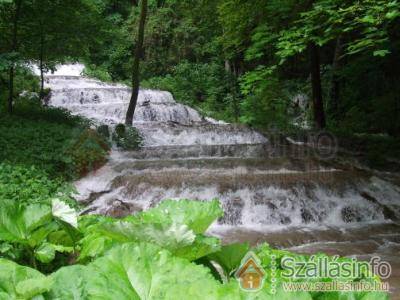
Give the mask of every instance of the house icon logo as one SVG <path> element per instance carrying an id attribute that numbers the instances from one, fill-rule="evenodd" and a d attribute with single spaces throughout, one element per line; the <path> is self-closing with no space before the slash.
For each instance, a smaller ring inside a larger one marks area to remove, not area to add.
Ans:
<path id="1" fill-rule="evenodd" d="M 250 251 L 246 255 L 242 260 L 239 268 L 234 275 L 239 282 L 241 288 L 246 291 L 258 291 L 263 287 L 265 278 L 265 272 L 262 267 L 259 259 L 254 252 Z"/>

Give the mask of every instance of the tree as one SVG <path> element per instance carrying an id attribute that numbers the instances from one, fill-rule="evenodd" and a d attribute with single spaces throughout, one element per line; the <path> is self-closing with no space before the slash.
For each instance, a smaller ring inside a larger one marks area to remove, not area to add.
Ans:
<path id="1" fill-rule="evenodd" d="M 30 30 L 24 37 L 24 42 L 29 45 L 25 55 L 29 59 L 38 63 L 41 81 L 40 88 L 40 97 L 43 98 L 44 94 L 44 73 L 55 67 L 56 63 L 62 63 L 68 60 L 76 60 L 85 56 L 88 51 L 89 46 L 93 43 L 96 38 L 98 30 L 95 30 L 100 23 L 97 12 L 97 8 L 86 1 L 80 0 L 70 0 L 66 6 L 64 1 L 44 0 L 33 0 L 34 5 L 28 17 L 25 21 Z"/>
<path id="2" fill-rule="evenodd" d="M 15 4 L 14 5 L 12 21 L 12 35 L 11 48 L 11 52 L 14 56 L 17 53 L 19 44 L 18 43 L 18 28 L 20 20 L 20 16 L 22 7 L 23 0 L 16 0 Z M 15 62 L 11 62 L 9 69 L 9 86 L 8 107 L 8 111 L 11 115 L 13 112 L 14 86 L 14 84 Z"/>
<path id="3" fill-rule="evenodd" d="M 89 47 L 97 37 L 97 28 L 100 21 L 97 11 L 97 4 L 91 1 L 83 0 L 70 0 L 67 5 L 62 0 L 1 0 L 0 5 L 0 29 L 2 36 L 0 47 L 0 72 L 7 68 L 7 77 L 8 95 L 7 100 L 8 112 L 12 113 L 15 94 L 15 80 L 19 70 L 29 62 L 37 62 L 40 70 L 41 83 L 40 96 L 44 96 L 44 73 L 59 63 L 69 60 L 78 60 L 86 55 Z"/>
<path id="4" fill-rule="evenodd" d="M 310 57 L 311 82 L 312 86 L 312 94 L 313 112 L 313 116 L 315 124 L 318 129 L 323 129 L 325 126 L 325 115 L 323 101 L 322 92 L 320 64 L 319 49 L 314 43 L 310 43 L 309 47 Z"/>
<path id="5" fill-rule="evenodd" d="M 332 41 L 336 41 L 332 63 L 331 104 L 333 111 L 337 114 L 339 99 L 339 81 L 338 77 L 339 67 L 339 61 L 343 55 L 350 56 L 355 54 L 370 53 L 374 56 L 383 57 L 390 53 L 389 49 L 388 27 L 394 20 L 400 16 L 398 1 L 366 0 L 352 2 L 341 0 L 316 0 L 311 8 L 300 14 L 300 18 L 294 22 L 289 28 L 281 32 L 281 36 L 277 44 L 277 54 L 283 63 L 289 58 L 304 51 L 308 48 L 310 53 L 311 78 L 313 95 L 314 121 L 317 128 L 323 128 L 325 124 L 324 108 L 322 97 L 318 48 L 329 45 Z M 343 37 L 348 40 L 343 50 L 342 41 Z"/>
<path id="6" fill-rule="evenodd" d="M 126 115 L 126 125 L 132 126 L 133 118 L 136 106 L 139 93 L 140 77 L 140 61 L 143 56 L 143 46 L 145 25 L 147 16 L 147 0 L 141 0 L 141 10 L 139 23 L 138 36 L 138 41 L 137 39 L 134 55 L 134 59 L 132 77 L 132 92 L 131 96 L 130 101 Z"/>

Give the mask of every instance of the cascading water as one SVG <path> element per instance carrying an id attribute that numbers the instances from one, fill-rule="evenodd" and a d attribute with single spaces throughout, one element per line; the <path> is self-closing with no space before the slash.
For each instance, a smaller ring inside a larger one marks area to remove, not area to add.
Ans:
<path id="1" fill-rule="evenodd" d="M 229 124 L 202 117 L 196 110 L 176 102 L 168 91 L 140 90 L 133 126 L 138 128 L 145 141 L 144 149 L 132 152 L 114 152 L 105 170 L 108 179 L 103 185 L 87 186 L 90 176 L 78 183 L 82 198 L 98 193 L 101 197 L 92 201 L 89 210 L 107 214 L 113 202 L 131 204 L 137 209 L 145 209 L 166 198 L 186 198 L 204 200 L 215 198 L 221 199 L 227 214 L 220 224 L 255 226 L 325 224 L 330 226 L 364 222 L 381 222 L 400 217 L 400 209 L 395 200 L 400 199 L 400 188 L 380 179 L 324 167 L 310 158 L 293 160 L 288 157 L 273 157 L 267 139 L 257 132 L 246 127 Z M 82 115 L 99 122 L 113 124 L 123 122 L 130 97 L 130 88 L 120 84 L 110 84 L 81 76 L 84 65 L 63 65 L 55 74 L 46 74 L 46 84 L 51 90 L 50 105 L 65 108 L 76 114 Z"/>
<path id="2" fill-rule="evenodd" d="M 169 92 L 152 90 L 140 90 L 133 124 L 140 132 L 144 138 L 145 146 L 209 144 L 242 144 L 265 143 L 266 139 L 258 133 L 252 130 L 202 117 L 197 111 L 187 106 L 177 103 Z M 83 70 L 83 65 L 73 65 L 69 68 L 65 65 L 55 73 L 46 75 L 46 86 L 51 88 L 51 100 L 49 105 L 66 108 L 72 112 L 100 122 L 109 124 L 124 123 L 126 111 L 129 103 L 131 92 L 129 87 L 119 84 L 107 84 L 96 80 L 83 77 L 79 75 Z"/>
<path id="3" fill-rule="evenodd" d="M 300 157 L 279 154 L 266 138 L 255 131 L 243 126 L 233 125 L 202 117 L 196 110 L 176 102 L 168 91 L 141 90 L 133 124 L 144 138 L 145 147 L 139 151 L 123 152 L 114 150 L 107 165 L 76 183 L 79 199 L 87 204 L 86 212 L 99 213 L 120 216 L 146 209 L 167 198 L 201 200 L 220 199 L 226 214 L 211 230 L 227 239 L 236 240 L 250 239 L 254 242 L 266 240 L 278 246 L 291 247 L 296 251 L 305 252 L 318 249 L 328 252 L 337 253 L 331 249 L 342 249 L 341 255 L 387 255 L 400 270 L 400 261 L 392 259 L 400 249 L 400 235 L 397 223 L 400 218 L 400 188 L 392 182 L 367 172 L 324 163 L 312 156 Z M 82 115 L 103 123 L 112 124 L 123 122 L 130 95 L 130 89 L 123 85 L 106 83 L 80 76 L 83 65 L 63 66 L 56 74 L 46 74 L 46 84 L 51 90 L 50 105 L 65 108 L 76 114 Z M 353 243 L 359 243 L 359 247 L 354 248 Z M 287 147 L 303 147 L 294 145 Z"/>

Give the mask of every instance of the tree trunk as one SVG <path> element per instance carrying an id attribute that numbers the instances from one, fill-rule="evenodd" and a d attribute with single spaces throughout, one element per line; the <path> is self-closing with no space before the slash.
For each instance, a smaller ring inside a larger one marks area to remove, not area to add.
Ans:
<path id="1" fill-rule="evenodd" d="M 22 5 L 22 0 L 17 0 L 16 5 L 15 12 L 13 20 L 12 37 L 12 44 L 11 46 L 12 52 L 16 52 L 18 49 L 18 41 L 17 37 L 18 31 L 18 25 L 21 7 Z M 13 108 L 14 86 L 14 75 L 15 69 L 14 62 L 12 62 L 10 67 L 9 70 L 9 87 L 8 106 L 8 110 L 9 114 L 13 114 Z"/>
<path id="2" fill-rule="evenodd" d="M 336 117 L 338 116 L 338 110 L 340 102 L 340 79 L 338 73 L 340 66 L 340 60 L 342 52 L 342 44 L 341 37 L 340 35 L 337 39 L 335 49 L 332 65 L 332 73 L 331 90 L 330 109 L 333 115 Z"/>
<path id="3" fill-rule="evenodd" d="M 309 43 L 310 61 L 311 76 L 312 88 L 313 110 L 314 121 L 316 128 L 321 129 L 325 128 L 325 116 L 323 102 L 321 82 L 320 71 L 319 48 L 313 43 Z"/>
<path id="4" fill-rule="evenodd" d="M 40 100 L 42 101 L 44 98 L 44 68 L 43 64 L 44 56 L 44 37 L 43 26 L 41 30 L 40 43 L 40 49 L 39 60 L 40 76 L 41 80 L 40 91 Z"/>
<path id="5" fill-rule="evenodd" d="M 231 73 L 231 68 L 230 61 L 227 59 L 225 59 L 225 70 L 227 73 Z"/>
<path id="6" fill-rule="evenodd" d="M 14 67 L 13 62 L 9 70 L 9 88 L 8 105 L 8 113 L 11 114 L 13 113 L 13 103 L 14 85 Z"/>
<path id="7" fill-rule="evenodd" d="M 138 38 L 135 50 L 134 57 L 133 69 L 132 78 L 132 93 L 131 97 L 126 116 L 125 124 L 131 126 L 133 121 L 133 118 L 137 102 L 139 92 L 140 76 L 140 61 L 143 55 L 143 46 L 145 25 L 147 14 L 147 0 L 141 0 L 141 9 Z"/>

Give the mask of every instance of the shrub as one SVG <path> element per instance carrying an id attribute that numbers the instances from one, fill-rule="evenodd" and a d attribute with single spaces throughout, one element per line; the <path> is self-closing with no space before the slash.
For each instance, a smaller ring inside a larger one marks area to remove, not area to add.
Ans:
<path id="1" fill-rule="evenodd" d="M 110 137 L 110 133 L 108 125 L 101 125 L 97 128 L 97 132 L 102 136 L 107 139 Z"/>
<path id="2" fill-rule="evenodd" d="M 76 138 L 73 138 L 65 153 L 70 157 L 71 161 L 71 166 L 74 172 L 81 176 L 82 176 L 95 169 L 96 169 L 106 162 L 107 152 L 108 154 L 109 147 L 105 140 L 94 130 L 90 129 L 85 129 L 84 131 L 80 132 Z"/>
<path id="3" fill-rule="evenodd" d="M 116 143 L 117 146 L 125 150 L 135 150 L 139 148 L 142 144 L 142 138 L 136 128 L 132 127 L 127 127 L 123 124 L 118 124 L 115 128 L 113 135 L 113 139 Z"/>
<path id="4" fill-rule="evenodd" d="M 105 82 L 109 82 L 113 80 L 112 79 L 106 68 L 103 66 L 96 66 L 88 64 L 86 64 L 83 73 L 83 75 L 90 77 L 96 78 L 100 80 Z"/>

